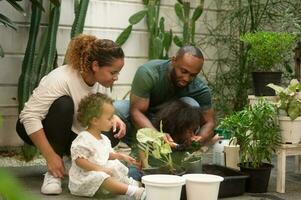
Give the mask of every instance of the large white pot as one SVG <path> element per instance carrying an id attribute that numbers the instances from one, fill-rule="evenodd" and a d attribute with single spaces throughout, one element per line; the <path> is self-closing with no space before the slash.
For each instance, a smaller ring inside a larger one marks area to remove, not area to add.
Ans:
<path id="1" fill-rule="evenodd" d="M 146 199 L 149 200 L 161 200 L 159 199 L 166 200 L 180 200 L 181 193 L 182 187 L 185 183 L 185 179 L 182 177 L 174 175 L 173 175 L 154 174 L 156 175 L 147 175 L 142 177 L 142 181 L 145 185 L 146 193 Z"/>
<path id="2" fill-rule="evenodd" d="M 224 180 L 224 178 L 220 176 L 213 175 L 207 174 L 187 174 L 182 176 L 186 179 L 186 188 L 187 200 L 217 200 L 219 191 L 220 182 Z"/>
<path id="3" fill-rule="evenodd" d="M 289 117 L 285 116 L 279 116 L 279 121 L 281 132 L 282 138 L 282 142 L 285 143 L 289 143 L 296 144 L 300 142 L 301 140 L 301 117 L 296 118 L 295 120 L 291 120 Z"/>

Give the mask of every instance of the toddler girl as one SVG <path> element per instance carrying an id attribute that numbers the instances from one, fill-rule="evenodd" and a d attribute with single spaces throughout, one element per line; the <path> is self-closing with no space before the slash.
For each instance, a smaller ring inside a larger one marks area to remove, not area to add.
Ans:
<path id="1" fill-rule="evenodd" d="M 101 132 L 108 131 L 113 127 L 113 123 L 112 119 L 114 114 L 114 108 L 112 104 L 112 99 L 105 95 L 100 93 L 91 94 L 82 99 L 79 105 L 77 117 L 82 126 L 88 128 L 84 131 L 80 132 L 77 137 L 72 143 L 71 148 L 71 152 L 72 164 L 69 173 L 69 189 L 72 194 L 80 196 L 93 196 L 100 188 L 115 194 L 133 196 L 137 199 L 144 199 L 145 195 L 144 188 L 140 187 L 139 186 L 138 182 L 128 177 L 128 168 L 118 160 L 122 160 L 132 164 L 138 164 L 135 159 L 127 155 L 117 153 L 112 149 L 110 140 Z"/>

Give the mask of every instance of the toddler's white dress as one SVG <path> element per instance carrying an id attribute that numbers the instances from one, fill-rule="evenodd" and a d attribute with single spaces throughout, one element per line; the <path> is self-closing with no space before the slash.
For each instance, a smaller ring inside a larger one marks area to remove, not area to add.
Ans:
<path id="1" fill-rule="evenodd" d="M 87 131 L 80 132 L 72 143 L 71 148 L 71 152 L 72 164 L 69 173 L 69 182 L 68 186 L 71 193 L 72 194 L 80 196 L 88 196 L 90 197 L 94 195 L 100 187 L 103 182 L 106 178 L 111 177 L 107 173 L 100 171 L 87 171 L 83 169 L 76 165 L 75 160 L 78 158 L 83 158 L 87 159 L 91 162 L 104 167 L 112 169 L 113 173 L 113 177 L 122 182 L 129 184 L 134 180 L 128 177 L 128 168 L 124 165 L 118 160 L 109 160 L 109 153 L 114 151 L 111 146 L 110 141 L 105 135 L 101 134 L 102 139 L 99 140 L 97 139 Z"/>

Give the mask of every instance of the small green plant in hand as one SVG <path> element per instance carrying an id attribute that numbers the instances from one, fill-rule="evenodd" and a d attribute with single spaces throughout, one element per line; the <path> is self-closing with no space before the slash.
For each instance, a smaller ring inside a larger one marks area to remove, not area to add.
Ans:
<path id="1" fill-rule="evenodd" d="M 160 132 L 154 129 L 150 128 L 145 128 L 139 129 L 136 136 L 139 143 L 138 145 L 139 149 L 143 151 L 145 155 L 142 161 L 145 168 L 149 168 L 150 166 L 148 162 L 149 156 L 151 156 L 156 159 L 160 160 L 162 162 L 167 166 L 170 171 L 174 170 L 174 166 L 171 155 L 172 151 L 170 145 L 164 141 L 165 134 L 162 131 L 162 122 L 160 125 Z"/>

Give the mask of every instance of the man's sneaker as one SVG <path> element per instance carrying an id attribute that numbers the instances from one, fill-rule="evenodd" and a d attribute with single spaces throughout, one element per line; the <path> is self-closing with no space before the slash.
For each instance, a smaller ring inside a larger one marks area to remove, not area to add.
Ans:
<path id="1" fill-rule="evenodd" d="M 41 193 L 46 194 L 58 194 L 62 193 L 61 180 L 60 178 L 56 178 L 53 176 L 48 172 L 47 172 L 44 177 L 43 185 L 42 185 L 41 189 Z"/>

